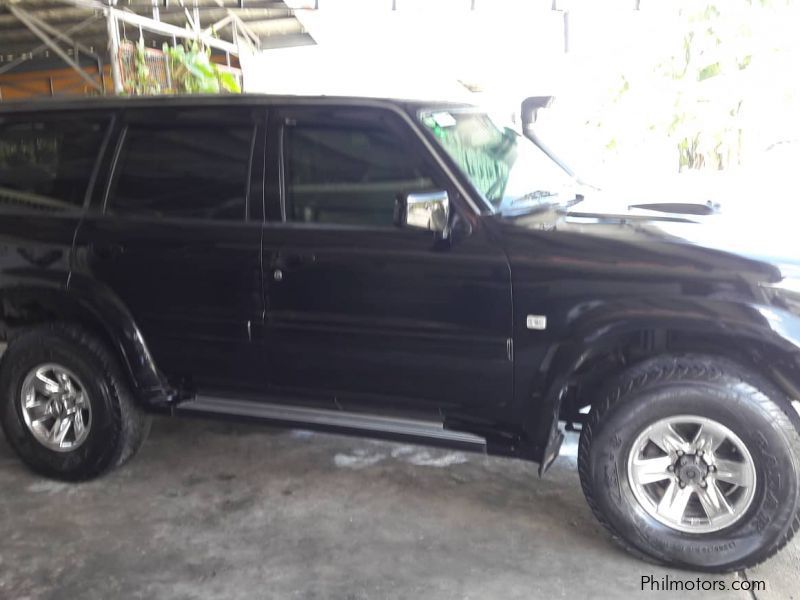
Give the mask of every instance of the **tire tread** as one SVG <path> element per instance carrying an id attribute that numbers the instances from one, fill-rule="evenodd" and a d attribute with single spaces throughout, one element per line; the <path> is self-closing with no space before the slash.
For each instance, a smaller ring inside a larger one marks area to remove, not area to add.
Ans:
<path id="1" fill-rule="evenodd" d="M 7 367 L 7 361 L 12 360 L 18 348 L 31 344 L 41 343 L 43 339 L 55 338 L 76 346 L 87 353 L 100 370 L 97 376 L 107 389 L 111 400 L 108 407 L 112 412 L 111 424 L 115 429 L 108 436 L 112 443 L 90 464 L 86 464 L 79 474 L 66 476 L 57 471 L 26 461 L 31 467 L 47 476 L 72 480 L 84 480 L 94 478 L 113 468 L 123 465 L 137 452 L 148 436 L 152 418 L 137 405 L 118 360 L 102 340 L 82 327 L 71 323 L 53 322 L 27 329 L 9 342 L 0 369 Z M 3 426 L 7 439 L 14 445 L 4 422 Z"/>
<path id="2" fill-rule="evenodd" d="M 590 454 L 594 432 L 610 409 L 631 393 L 648 386 L 677 379 L 698 379 L 708 381 L 731 379 L 751 387 L 750 398 L 766 412 L 777 427 L 788 432 L 787 437 L 793 454 L 800 460 L 800 434 L 790 418 L 791 404 L 774 386 L 759 376 L 726 359 L 700 355 L 686 354 L 657 357 L 634 366 L 623 372 L 598 403 L 593 406 L 581 432 L 578 453 L 578 468 L 582 489 L 587 502 L 595 517 L 612 537 L 613 541 L 626 551 L 645 561 L 656 564 L 664 564 L 664 562 L 642 551 L 626 540 L 606 518 L 595 500 L 590 472 Z M 736 571 L 763 563 L 787 545 L 800 528 L 800 504 L 799 502 L 787 531 L 778 540 L 760 552 L 756 562 L 739 561 L 725 566 L 724 571 Z M 773 395 L 777 401 L 770 400 Z"/>

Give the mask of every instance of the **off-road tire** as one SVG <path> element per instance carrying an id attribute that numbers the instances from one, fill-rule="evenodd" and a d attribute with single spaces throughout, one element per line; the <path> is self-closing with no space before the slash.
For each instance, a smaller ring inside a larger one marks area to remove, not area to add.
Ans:
<path id="1" fill-rule="evenodd" d="M 52 323 L 25 330 L 11 340 L 0 362 L 0 421 L 7 440 L 19 456 L 33 471 L 51 478 L 70 481 L 88 480 L 123 464 L 137 452 L 149 433 L 151 418 L 136 405 L 125 376 L 115 356 L 102 341 L 82 328 L 71 324 Z M 36 440 L 24 421 L 20 404 L 20 395 L 23 379 L 30 370 L 43 363 L 57 363 L 75 373 L 86 386 L 92 413 L 92 421 L 87 438 L 79 447 L 67 452 L 57 452 L 46 447 Z"/>
<path id="2" fill-rule="evenodd" d="M 701 355 L 659 356 L 630 368 L 609 385 L 604 395 L 593 405 L 580 439 L 578 463 L 583 492 L 594 514 L 619 544 L 639 557 L 676 567 L 715 572 L 735 571 L 763 562 L 784 547 L 800 527 L 800 436 L 791 404 L 779 390 L 765 379 L 729 360 Z M 713 419 L 737 434 L 751 453 L 757 475 L 755 495 L 748 509 L 738 521 L 723 529 L 710 533 L 685 533 L 662 524 L 647 513 L 633 495 L 626 468 L 628 454 L 638 433 L 657 420 L 683 414 L 691 414 Z"/>

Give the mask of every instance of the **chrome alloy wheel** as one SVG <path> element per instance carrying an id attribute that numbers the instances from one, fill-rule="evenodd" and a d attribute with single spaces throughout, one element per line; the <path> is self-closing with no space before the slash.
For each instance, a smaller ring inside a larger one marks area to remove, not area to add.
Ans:
<path id="1" fill-rule="evenodd" d="M 718 531 L 733 524 L 743 516 L 752 502 L 756 486 L 756 469 L 750 453 L 740 438 L 725 426 L 709 418 L 689 415 L 681 415 L 660 420 L 645 428 L 635 440 L 628 455 L 627 472 L 629 483 L 638 502 L 647 513 L 662 524 L 679 531 L 698 534 Z"/>
<path id="2" fill-rule="evenodd" d="M 52 363 L 37 366 L 29 371 L 22 383 L 20 397 L 22 413 L 26 425 L 37 441 L 47 448 L 59 452 L 66 452 L 74 450 L 86 440 L 91 426 L 91 407 L 84 386 L 74 374 L 63 366 Z"/>

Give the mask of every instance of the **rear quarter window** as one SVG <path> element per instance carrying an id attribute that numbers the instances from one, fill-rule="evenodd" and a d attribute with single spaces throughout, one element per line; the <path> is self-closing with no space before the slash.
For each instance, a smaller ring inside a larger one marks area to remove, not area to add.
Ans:
<path id="1" fill-rule="evenodd" d="M 24 210 L 54 212 L 74 211 L 82 209 L 87 190 L 107 126 L 107 121 L 76 118 L 41 118 L 25 119 L 0 117 L 0 210 Z"/>

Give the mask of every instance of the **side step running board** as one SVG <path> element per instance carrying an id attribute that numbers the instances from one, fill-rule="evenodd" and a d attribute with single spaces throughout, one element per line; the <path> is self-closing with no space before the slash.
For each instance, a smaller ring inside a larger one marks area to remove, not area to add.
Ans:
<path id="1" fill-rule="evenodd" d="M 472 446 L 477 450 L 485 449 L 486 442 L 484 438 L 470 433 L 453 431 L 444 428 L 441 422 L 406 419 L 340 411 L 296 406 L 290 406 L 206 396 L 198 396 L 193 400 L 182 403 L 176 407 L 176 413 L 206 413 L 244 417 L 295 425 L 299 427 L 346 430 L 385 435 L 423 439 L 434 442 Z"/>

